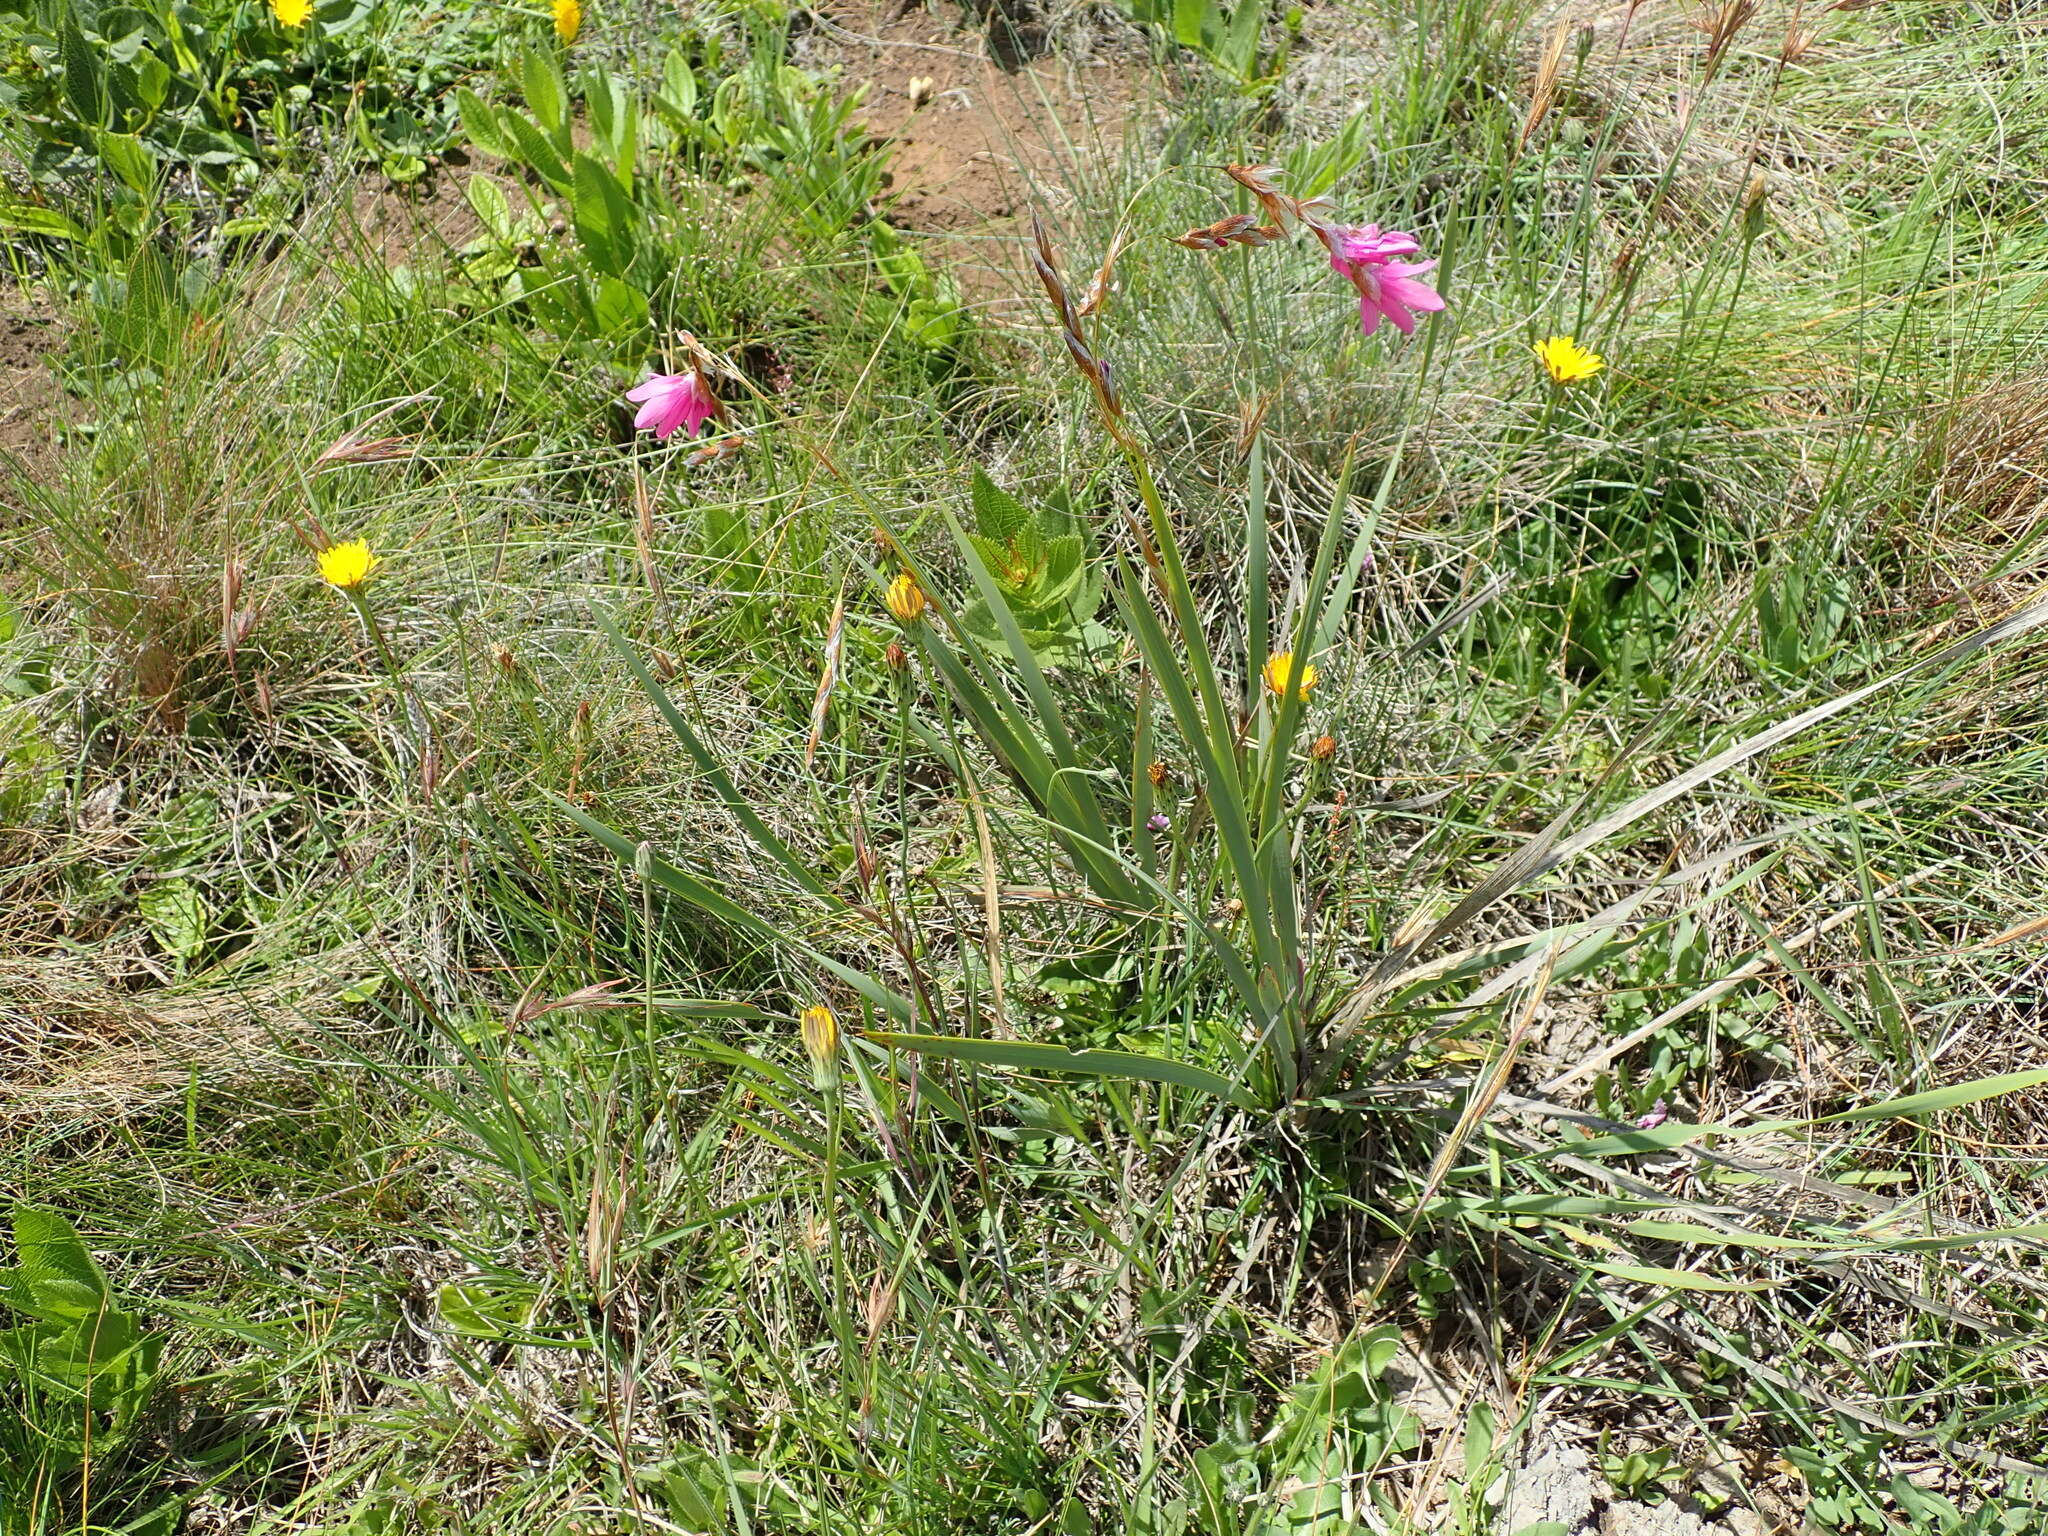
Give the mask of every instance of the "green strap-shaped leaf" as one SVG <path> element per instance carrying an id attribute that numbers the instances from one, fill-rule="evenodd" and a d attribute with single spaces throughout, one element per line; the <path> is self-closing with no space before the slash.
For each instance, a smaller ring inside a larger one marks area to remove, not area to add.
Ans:
<path id="1" fill-rule="evenodd" d="M 598 612 L 595 619 L 634 677 L 728 810 L 742 823 L 752 840 L 791 878 L 811 894 L 841 909 L 845 904 L 830 893 L 823 879 L 798 858 L 783 840 L 771 831 L 750 800 L 743 796 L 670 697 L 668 692 L 649 672 L 608 613 Z"/>
<path id="2" fill-rule="evenodd" d="M 1213 1072 L 1185 1063 L 1136 1053 L 1110 1050 L 1074 1050 L 1051 1044 L 918 1034 L 869 1033 L 863 1037 L 889 1048 L 1026 1071 L 1073 1073 L 1092 1077 L 1158 1082 L 1205 1093 L 1249 1111 L 1257 1105 L 1246 1089 Z"/>
<path id="3" fill-rule="evenodd" d="M 725 924 L 769 945 L 796 949 L 811 963 L 832 974 L 891 1017 L 907 1020 L 914 1016 L 911 1002 L 878 982 L 872 976 L 833 959 L 795 936 L 786 925 L 769 921 L 736 902 L 708 882 L 655 856 L 646 863 L 651 881 Z M 639 860 L 639 845 L 559 797 L 555 804 L 630 867 Z"/>

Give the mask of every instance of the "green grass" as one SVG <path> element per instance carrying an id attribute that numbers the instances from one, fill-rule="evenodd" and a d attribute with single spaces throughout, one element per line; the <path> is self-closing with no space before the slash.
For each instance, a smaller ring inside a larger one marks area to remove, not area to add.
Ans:
<path id="1" fill-rule="evenodd" d="M 265 251 L 115 239 L 22 246 L 66 311 L 61 368 L 80 405 L 55 468 L 10 482 L 0 565 L 0 1190 L 70 1221 L 164 1353 L 132 1419 L 0 1350 L 0 1530 L 998 1532 L 1492 1531 L 1502 1484 L 1554 1432 L 1585 1445 L 1615 1497 L 1644 1497 L 1669 1448 L 1675 1497 L 1838 1530 L 2024 1531 L 2041 1517 L 2040 934 L 2044 795 L 2041 546 L 2037 128 L 2043 35 L 2010 6 L 1801 13 L 1820 38 L 1779 68 L 1790 6 L 1759 13 L 1712 69 L 1676 15 L 1566 43 L 1550 110 L 1523 138 L 1544 30 L 1526 6 L 1459 3 L 1315 15 L 1286 82 L 1257 104 L 1183 57 L 1164 105 L 1036 190 L 1077 292 L 1121 228 L 1135 233 L 1087 341 L 1116 370 L 1135 450 L 1119 451 L 1022 263 L 995 242 L 879 236 L 775 147 L 798 88 L 738 145 L 652 148 L 631 211 L 652 310 L 711 350 L 747 447 L 701 467 L 633 432 L 619 395 L 676 342 L 647 328 L 584 333 L 460 253 L 420 245 L 395 277 L 355 229 L 341 175 L 293 238 Z M 1160 238 L 1253 205 L 1218 166 L 1288 159 L 1349 216 L 1416 231 L 1452 308 L 1409 342 L 1357 335 L 1355 301 L 1311 239 L 1202 255 Z M 1006 576 L 972 471 L 1081 515 L 1103 632 L 1059 655 L 988 618 Z M 668 42 L 738 92 L 779 27 L 706 11 L 627 49 L 628 18 L 594 17 L 586 47 L 652 90 Z M 312 567 L 315 533 L 368 540 L 387 562 L 363 593 L 390 660 Z M 1323 624 L 1316 691 L 1289 710 L 1261 696 L 1257 661 Z M 922 332 L 964 266 L 999 266 L 1021 297 Z M 1568 330 L 1609 359 L 1591 385 L 1553 389 L 1529 345 Z M 573 221 L 534 233 L 521 272 L 600 273 Z M 936 604 L 914 631 L 888 617 L 880 586 L 909 564 Z M 830 1066 L 806 1058 L 795 1017 L 825 1000 L 843 1036 Z M 353 429 L 404 440 L 379 463 L 316 462 Z M 834 614 L 841 667 L 808 751 Z M 522 95 L 511 64 L 472 79 L 495 102 Z M 1418 1370 L 1444 1387 L 1440 1414 L 1402 1389 Z"/>

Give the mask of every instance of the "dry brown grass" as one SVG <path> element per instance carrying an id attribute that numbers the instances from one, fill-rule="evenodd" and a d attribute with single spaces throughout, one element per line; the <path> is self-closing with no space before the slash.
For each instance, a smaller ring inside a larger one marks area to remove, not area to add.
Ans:
<path id="1" fill-rule="evenodd" d="M 358 942 L 270 969 L 253 978 L 193 986 L 132 988 L 133 976 L 116 973 L 107 959 L 56 955 L 0 959 L 0 1130 L 53 1130 L 67 1123 L 105 1125 L 177 1098 L 196 1075 L 210 1085 L 274 1081 L 297 1070 L 292 1041 L 305 1039 L 315 1026 L 332 1029 L 358 1010 L 338 1002 L 344 988 L 378 969 L 367 945 Z"/>

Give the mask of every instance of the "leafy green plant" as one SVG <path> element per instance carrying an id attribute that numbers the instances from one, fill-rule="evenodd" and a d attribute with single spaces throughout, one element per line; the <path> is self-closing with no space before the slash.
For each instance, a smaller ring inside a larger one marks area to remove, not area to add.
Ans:
<path id="1" fill-rule="evenodd" d="M 905 242 L 891 225 L 878 220 L 868 226 L 875 264 L 890 290 L 904 302 L 902 330 L 920 345 L 937 353 L 950 348 L 961 338 L 969 321 L 969 314 L 962 304 L 958 281 L 948 272 L 934 273 L 921 254 Z"/>
<path id="2" fill-rule="evenodd" d="M 1662 1503 L 1683 1479 L 1685 1470 L 1676 1463 L 1675 1454 L 1668 1446 L 1647 1451 L 1614 1452 L 1609 1450 L 1604 1433 L 1595 1461 L 1601 1476 L 1619 1497 L 1637 1502 Z"/>
<path id="3" fill-rule="evenodd" d="M 1059 665 L 1108 642 L 1108 631 L 1093 619 L 1103 601 L 1104 581 L 1089 559 L 1088 542 L 1081 519 L 1067 506 L 1053 502 L 1031 509 L 998 487 L 977 467 L 971 484 L 975 530 L 966 538 L 993 581 L 1024 642 L 1041 665 Z M 962 608 L 961 622 L 986 644 L 1002 644 L 1003 630 L 988 599 L 977 597 Z"/>
<path id="4" fill-rule="evenodd" d="M 1125 8 L 1134 20 L 1157 31 L 1206 60 L 1242 90 L 1256 92 L 1278 78 L 1284 69 L 1284 52 L 1262 58 L 1261 43 L 1266 14 L 1266 0 L 1239 0 L 1235 6 L 1226 6 L 1222 0 L 1126 0 Z"/>
<path id="5" fill-rule="evenodd" d="M 0 1485 L 11 1507 L 31 1513 L 58 1506 L 70 1491 L 70 1479 L 92 1459 L 103 1466 L 118 1459 L 157 1383 L 164 1343 L 162 1335 L 147 1331 L 116 1302 L 104 1275 L 67 1220 L 52 1212 L 17 1204 L 11 1215 L 18 1263 L 0 1274 L 0 1304 L 26 1320 L 0 1332 L 0 1447 Z M 175 1513 L 174 1506 L 158 1509 L 157 1520 Z"/>
<path id="6" fill-rule="evenodd" d="M 853 99 L 836 97 L 826 80 L 780 62 L 781 35 L 769 32 L 749 65 L 705 92 L 682 50 L 668 52 L 659 87 L 647 96 L 601 65 L 587 64 L 569 77 L 554 49 L 528 50 L 518 68 L 526 108 L 487 101 L 466 86 L 455 93 L 463 125 L 476 147 L 529 173 L 511 196 L 498 178 L 473 174 L 464 190 L 485 231 L 463 254 L 469 284 L 532 315 L 558 337 L 605 352 L 643 351 L 652 335 L 670 332 L 680 252 L 701 239 L 697 212 L 679 201 L 665 167 L 684 162 L 721 175 L 756 169 L 802 226 L 818 239 L 836 238 L 865 216 L 887 166 L 852 122 Z M 888 278 L 910 300 L 905 326 L 922 344 L 943 347 L 958 332 L 958 307 L 911 253 L 892 248 Z M 547 239 L 546 230 L 558 215 L 573 232 L 573 243 Z M 573 124 L 588 124 L 589 147 L 579 147 Z"/>
<path id="7" fill-rule="evenodd" d="M 1420 1428 L 1413 1415 L 1395 1403 L 1384 1374 L 1400 1348 L 1399 1329 L 1384 1325 L 1353 1334 L 1285 1398 L 1259 1437 L 1222 1440 L 1192 1456 L 1195 1527 L 1207 1536 L 1267 1536 L 1345 1528 L 1356 1519 L 1358 1490 L 1373 1472 L 1420 1444 Z"/>
<path id="8" fill-rule="evenodd" d="M 0 80 L 0 102 L 27 143 L 30 175 L 46 195 L 0 206 L 0 227 L 67 241 L 83 241 L 109 218 L 135 236 L 161 215 L 188 225 L 198 211 L 198 190 L 239 209 L 220 224 L 228 236 L 282 230 L 296 200 L 298 144 L 345 115 L 363 155 L 398 180 L 424 174 L 426 158 L 451 144 L 456 124 L 443 94 L 459 75 L 485 61 L 496 40 L 496 19 L 482 6 L 464 5 L 424 26 L 378 0 L 325 0 L 302 28 L 285 29 L 263 4 L 142 0 L 137 4 L 95 5 L 76 0 L 27 0 L 0 17 L 0 48 L 12 62 Z M 182 190 L 162 208 L 158 196 L 178 177 Z"/>

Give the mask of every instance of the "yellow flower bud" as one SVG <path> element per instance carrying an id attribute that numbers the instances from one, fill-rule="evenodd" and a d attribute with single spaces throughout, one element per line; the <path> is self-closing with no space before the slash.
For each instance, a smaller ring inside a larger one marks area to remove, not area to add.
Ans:
<path id="1" fill-rule="evenodd" d="M 838 1048 L 839 1034 L 836 1018 L 831 1009 L 818 1003 L 803 1010 L 799 1020 L 802 1039 L 806 1049 L 816 1063 L 823 1066 L 834 1062 Z"/>
<path id="2" fill-rule="evenodd" d="M 903 571 L 889 584 L 885 599 L 889 611 L 904 625 L 913 624 L 921 620 L 928 606 L 928 599 L 912 574 Z"/>

